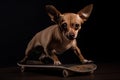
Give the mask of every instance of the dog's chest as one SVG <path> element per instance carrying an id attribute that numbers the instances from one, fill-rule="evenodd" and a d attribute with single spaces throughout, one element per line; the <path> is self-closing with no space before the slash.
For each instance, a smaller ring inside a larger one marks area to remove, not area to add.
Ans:
<path id="1" fill-rule="evenodd" d="M 54 49 L 57 53 L 58 54 L 62 53 L 72 47 L 73 43 L 72 45 L 72 42 L 68 43 L 61 42 L 63 43 L 55 41 L 50 44 L 49 45 L 49 49 L 53 50 Z"/>

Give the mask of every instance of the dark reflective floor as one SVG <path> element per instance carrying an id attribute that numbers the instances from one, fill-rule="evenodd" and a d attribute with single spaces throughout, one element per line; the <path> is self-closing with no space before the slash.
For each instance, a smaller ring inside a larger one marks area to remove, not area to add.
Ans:
<path id="1" fill-rule="evenodd" d="M 45 70 L 36 69 L 32 68 L 31 70 L 31 68 L 27 68 L 25 72 L 21 72 L 19 67 L 17 67 L 17 66 L 0 68 L 0 80 L 120 80 L 120 64 L 112 63 L 103 63 L 105 64 L 101 63 L 103 64 L 97 64 L 98 67 L 97 68 L 93 74 L 75 74 L 70 76 L 66 78 L 63 77 L 61 71 Z"/>

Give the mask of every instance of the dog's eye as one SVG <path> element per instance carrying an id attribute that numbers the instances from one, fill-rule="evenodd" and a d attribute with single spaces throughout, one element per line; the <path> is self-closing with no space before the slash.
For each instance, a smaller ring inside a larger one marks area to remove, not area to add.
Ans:
<path id="1" fill-rule="evenodd" d="M 79 29 L 80 24 L 79 26 L 79 24 L 75 24 L 75 30 Z"/>
<path id="2" fill-rule="evenodd" d="M 63 23 L 61 26 L 63 29 L 67 29 L 67 23 Z"/>

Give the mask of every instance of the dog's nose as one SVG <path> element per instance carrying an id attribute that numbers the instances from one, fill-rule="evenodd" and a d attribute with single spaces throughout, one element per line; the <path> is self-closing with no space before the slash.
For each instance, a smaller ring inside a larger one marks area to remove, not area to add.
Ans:
<path id="1" fill-rule="evenodd" d="M 70 37 L 74 38 L 75 35 L 73 33 L 69 35 L 71 36 Z"/>
<path id="2" fill-rule="evenodd" d="M 75 34 L 71 33 L 69 36 L 70 41 L 71 40 L 75 39 Z"/>

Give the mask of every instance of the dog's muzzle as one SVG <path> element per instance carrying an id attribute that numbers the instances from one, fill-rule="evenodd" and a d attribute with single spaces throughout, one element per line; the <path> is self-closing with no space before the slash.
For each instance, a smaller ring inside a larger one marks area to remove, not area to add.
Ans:
<path id="1" fill-rule="evenodd" d="M 72 40 L 76 39 L 75 34 L 70 34 L 66 37 L 70 40 Z"/>

